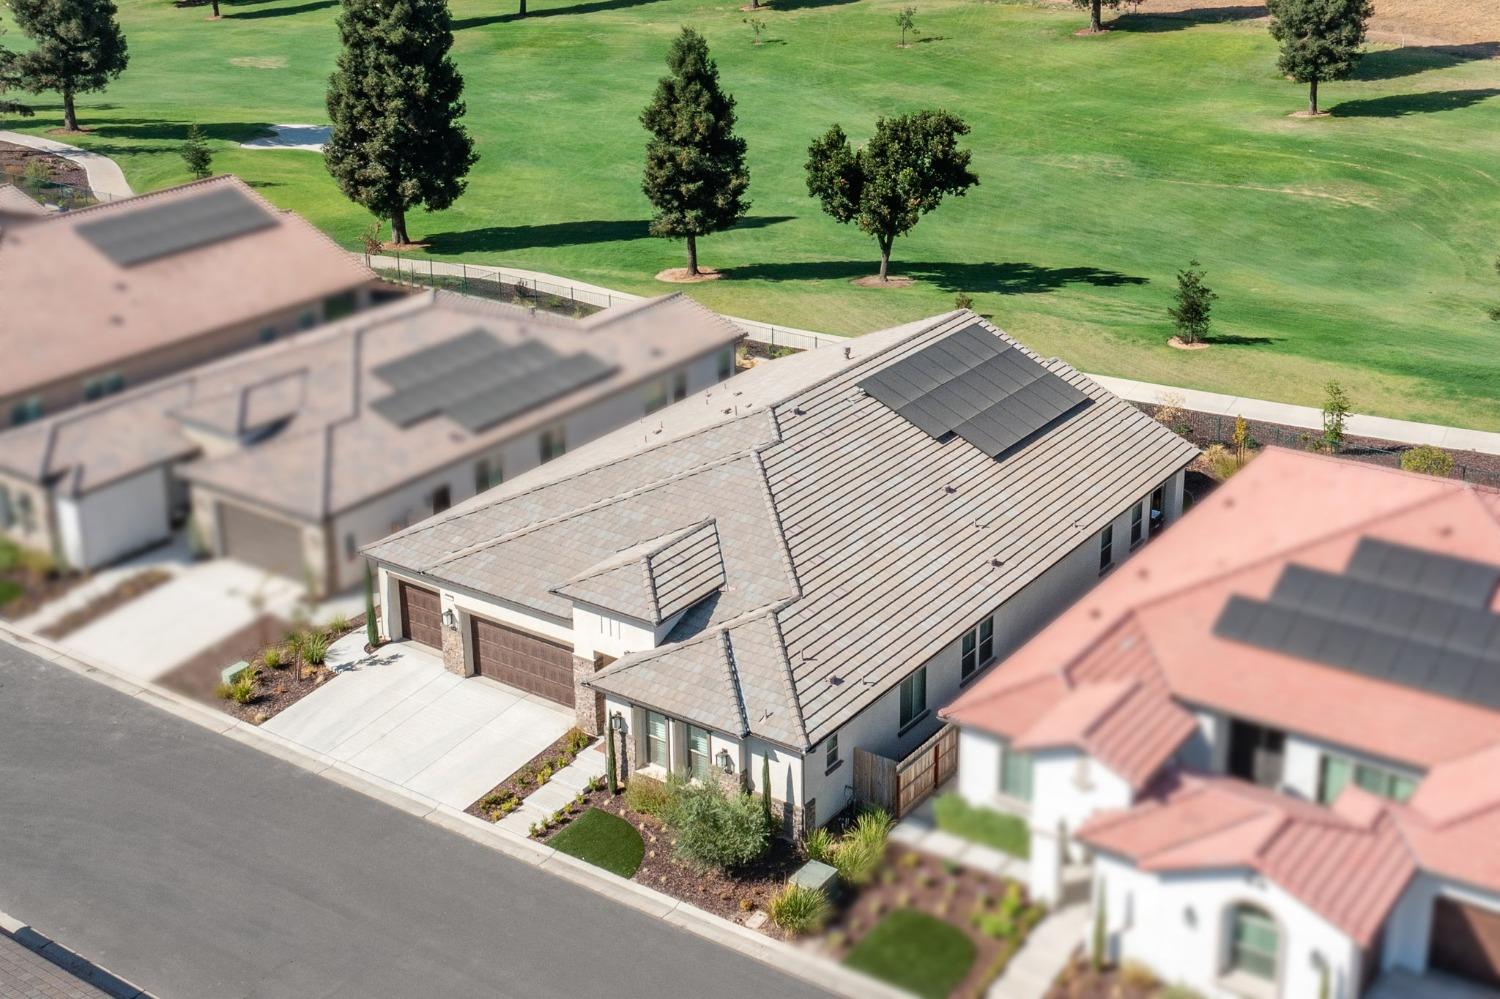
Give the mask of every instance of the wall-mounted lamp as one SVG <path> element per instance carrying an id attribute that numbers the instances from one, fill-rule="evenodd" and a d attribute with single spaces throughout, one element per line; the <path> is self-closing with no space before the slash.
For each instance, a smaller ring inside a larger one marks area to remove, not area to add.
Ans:
<path id="1" fill-rule="evenodd" d="M 734 764 L 727 749 L 721 748 L 716 757 L 717 764 L 724 773 L 732 775 L 734 772 Z"/>
<path id="2" fill-rule="evenodd" d="M 442 611 L 442 622 L 451 630 L 457 630 L 458 623 L 456 613 L 451 607 Z"/>
<path id="3" fill-rule="evenodd" d="M 623 716 L 620 712 L 614 712 L 609 717 L 609 726 L 612 732 L 619 733 L 625 731 L 625 720 Z"/>

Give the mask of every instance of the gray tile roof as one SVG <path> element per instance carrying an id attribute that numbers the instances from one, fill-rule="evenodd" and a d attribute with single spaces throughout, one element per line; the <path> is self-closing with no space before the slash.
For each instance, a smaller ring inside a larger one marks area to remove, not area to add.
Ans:
<path id="1" fill-rule="evenodd" d="M 621 550 L 557 587 L 551 592 L 659 625 L 718 591 L 726 581 L 715 521 L 709 520 Z"/>
<path id="2" fill-rule="evenodd" d="M 760 366 L 366 549 L 373 558 L 565 620 L 570 603 L 555 591 L 614 555 L 703 519 L 716 524 L 725 581 L 721 589 L 683 614 L 661 649 L 625 657 L 590 681 L 594 686 L 726 731 L 751 732 L 795 748 L 807 749 L 879 697 L 983 614 L 1005 601 L 1095 533 L 1119 511 L 1185 465 L 1197 453 L 1191 445 L 1057 359 L 1037 361 L 1090 398 L 1091 404 L 996 461 L 960 437 L 933 438 L 857 387 L 870 374 L 982 320 L 962 311 L 851 340 L 847 349 L 821 349 Z M 732 670 L 737 703 L 728 705 L 717 692 L 725 670 Z"/>

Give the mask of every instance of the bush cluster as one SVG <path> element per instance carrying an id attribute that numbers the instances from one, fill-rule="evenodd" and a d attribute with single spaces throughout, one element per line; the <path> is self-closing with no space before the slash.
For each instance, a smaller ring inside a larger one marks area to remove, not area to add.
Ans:
<path id="1" fill-rule="evenodd" d="M 773 924 L 791 935 L 801 935 L 818 931 L 825 923 L 830 912 L 829 900 L 822 890 L 789 882 L 770 902 L 768 914 Z"/>
<path id="2" fill-rule="evenodd" d="M 675 852 L 680 859 L 696 868 L 728 870 L 745 866 L 764 854 L 770 845 L 770 827 L 760 802 L 750 794 L 728 794 L 716 782 L 674 784 L 668 790 L 668 805 L 663 819 L 676 834 Z"/>
<path id="3" fill-rule="evenodd" d="M 854 887 L 864 886 L 872 880 L 884 859 L 891 820 L 888 813 L 880 809 L 868 809 L 860 814 L 844 834 L 836 837 L 826 828 L 814 829 L 804 839 L 804 849 L 809 859 L 832 865 L 844 883 Z"/>

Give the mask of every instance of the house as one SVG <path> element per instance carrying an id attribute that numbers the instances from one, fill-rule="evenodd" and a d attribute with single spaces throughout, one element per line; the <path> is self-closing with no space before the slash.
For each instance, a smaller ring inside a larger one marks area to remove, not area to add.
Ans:
<path id="1" fill-rule="evenodd" d="M 316 592 L 335 592 L 359 583 L 366 568 L 357 548 L 732 374 L 739 328 L 680 295 L 621 305 L 579 321 L 440 292 L 424 292 L 375 307 L 286 341 L 250 350 L 0 434 L 0 528 L 31 547 L 57 551 L 74 567 L 94 568 L 163 540 L 192 513 L 191 527 L 202 547 L 310 584 Z"/>
<path id="2" fill-rule="evenodd" d="M 1272 447 L 943 712 L 960 727 L 959 791 L 970 803 L 1025 815 L 1031 831 L 1031 890 L 1042 899 L 1057 899 L 1063 862 L 1091 862 L 1094 903 L 1114 957 L 1144 962 L 1160 976 L 1211 996 L 1356 997 L 1392 968 L 1416 977 L 1435 970 L 1492 989 L 1500 987 L 1500 491 Z M 1423 995 L 1418 983 L 1398 994 Z"/>
<path id="3" fill-rule="evenodd" d="M 575 708 L 581 728 L 623 727 L 628 768 L 657 777 L 673 772 L 759 790 L 765 773 L 787 831 L 798 832 L 830 820 L 853 801 L 856 758 L 863 752 L 900 760 L 939 730 L 936 710 L 1127 556 L 1181 506 L 1183 471 L 1196 449 L 1057 359 L 1041 359 L 970 312 L 960 311 L 767 363 L 365 549 L 379 572 L 387 635 L 439 647 L 451 671 L 487 676 Z"/>
<path id="4" fill-rule="evenodd" d="M 277 210 L 237 178 L 224 176 L 7 226 L 0 248 L 0 357 L 0 429 L 25 423 L 351 313 L 370 304 L 377 278 L 363 263 L 298 216 Z"/>

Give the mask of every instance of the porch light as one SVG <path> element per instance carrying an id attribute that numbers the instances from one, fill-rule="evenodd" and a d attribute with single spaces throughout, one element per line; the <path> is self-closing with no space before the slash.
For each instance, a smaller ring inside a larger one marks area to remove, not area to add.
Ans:
<path id="1" fill-rule="evenodd" d="M 457 618 L 455 612 L 451 607 L 442 611 L 442 622 L 451 630 L 457 630 Z"/>
<path id="2" fill-rule="evenodd" d="M 619 733 L 624 731 L 625 727 L 625 721 L 623 715 L 619 712 L 613 712 L 609 718 L 609 726 L 612 732 Z"/>
<path id="3" fill-rule="evenodd" d="M 734 771 L 734 764 L 726 748 L 721 748 L 716 757 L 717 764 L 724 773 L 733 775 Z"/>

